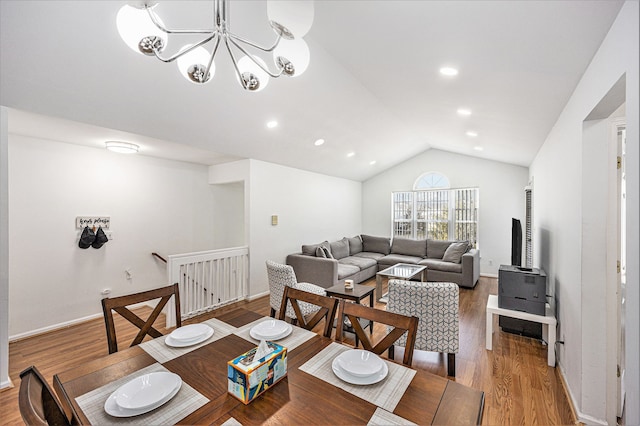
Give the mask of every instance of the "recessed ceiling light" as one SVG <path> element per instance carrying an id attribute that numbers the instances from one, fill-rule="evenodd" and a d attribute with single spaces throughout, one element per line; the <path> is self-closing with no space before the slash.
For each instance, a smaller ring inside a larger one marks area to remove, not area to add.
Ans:
<path id="1" fill-rule="evenodd" d="M 459 108 L 457 111 L 458 114 L 463 116 L 467 116 L 471 115 L 471 110 L 463 108 Z"/>
<path id="2" fill-rule="evenodd" d="M 475 146 L 474 149 L 476 151 L 483 151 L 484 148 L 481 146 Z"/>
<path id="3" fill-rule="evenodd" d="M 466 134 L 467 136 L 472 137 L 477 137 L 478 135 L 478 133 L 474 131 L 467 131 Z"/>
<path id="4" fill-rule="evenodd" d="M 325 140 L 323 139 L 317 139 L 314 143 L 315 146 L 320 146 L 324 144 L 325 142 Z"/>
<path id="5" fill-rule="evenodd" d="M 278 122 L 274 120 L 273 120 L 266 122 L 266 126 L 271 129 L 276 127 L 278 126 Z"/>
<path id="6" fill-rule="evenodd" d="M 454 68 L 450 67 L 441 67 L 439 71 L 442 75 L 449 76 L 454 76 L 458 75 L 458 70 Z"/>
<path id="7" fill-rule="evenodd" d="M 371 160 L 369 164 L 371 165 L 375 165 L 376 164 L 376 160 L 373 160 L 372 162 Z"/>
<path id="8" fill-rule="evenodd" d="M 139 150 L 139 146 L 135 144 L 126 142 L 116 141 L 108 141 L 104 143 L 106 148 L 107 149 L 114 152 L 126 154 L 137 153 Z"/>
<path id="9" fill-rule="evenodd" d="M 351 157 L 355 156 L 355 152 L 349 152 L 347 155 L 347 157 Z"/>

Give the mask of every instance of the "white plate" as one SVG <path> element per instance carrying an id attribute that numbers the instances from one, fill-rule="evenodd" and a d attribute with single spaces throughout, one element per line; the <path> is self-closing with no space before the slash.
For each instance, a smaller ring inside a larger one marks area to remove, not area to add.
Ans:
<path id="1" fill-rule="evenodd" d="M 179 347 L 185 347 L 190 346 L 201 343 L 209 339 L 214 334 L 214 330 L 209 327 L 209 331 L 205 334 L 201 336 L 197 339 L 192 341 L 186 341 L 188 342 L 174 340 L 171 335 L 167 335 L 164 343 L 168 346 L 181 348 Z"/>
<path id="2" fill-rule="evenodd" d="M 371 376 L 367 377 L 360 377 L 354 376 L 348 373 L 341 368 L 336 361 L 335 358 L 332 363 L 332 368 L 335 375 L 340 379 L 348 383 L 356 385 L 369 385 L 377 383 L 384 379 L 388 373 L 388 367 L 386 363 L 387 362 L 383 362 L 383 366 L 381 370 L 377 373 Z"/>
<path id="3" fill-rule="evenodd" d="M 352 376 L 361 377 L 369 377 L 379 372 L 382 368 L 384 361 L 377 355 L 369 351 L 358 349 L 352 349 L 344 352 L 337 356 L 335 360 L 341 368 Z"/>
<path id="4" fill-rule="evenodd" d="M 192 324 L 175 329 L 170 335 L 174 341 L 189 342 L 197 340 L 210 331 L 211 327 L 205 324 Z"/>
<path id="5" fill-rule="evenodd" d="M 131 417 L 143 414 L 153 410 L 163 405 L 170 400 L 177 394 L 181 387 L 182 382 L 181 379 L 177 386 L 167 395 L 156 403 L 144 409 L 127 409 L 119 406 L 116 401 L 117 390 L 113 392 L 105 402 L 104 408 L 106 413 L 115 417 Z"/>
<path id="6" fill-rule="evenodd" d="M 251 328 L 250 333 L 251 331 L 265 339 L 273 339 L 274 337 L 282 335 L 288 328 L 289 324 L 282 320 L 270 319 L 262 322 Z"/>
<path id="7" fill-rule="evenodd" d="M 181 378 L 176 374 L 169 372 L 154 372 L 137 377 L 116 389 L 116 404 L 122 408 L 133 410 L 145 409 L 156 404 L 164 399 L 181 385 Z"/>
<path id="8" fill-rule="evenodd" d="M 292 333 L 293 329 L 294 328 L 290 325 L 292 324 L 285 323 L 287 327 L 285 331 L 278 335 L 271 337 L 264 336 L 258 333 L 254 330 L 254 326 L 250 331 L 250 336 L 255 339 L 258 340 L 263 340 L 276 341 L 288 336 Z"/>

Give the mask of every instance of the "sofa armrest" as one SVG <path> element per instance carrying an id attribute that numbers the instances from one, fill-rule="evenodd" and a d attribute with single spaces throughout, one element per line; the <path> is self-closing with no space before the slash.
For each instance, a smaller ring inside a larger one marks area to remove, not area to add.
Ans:
<path id="1" fill-rule="evenodd" d="M 338 283 L 338 261 L 334 259 L 310 256 L 301 254 L 291 254 L 287 256 L 286 263 L 293 267 L 298 282 L 305 282 L 314 284 L 324 288 L 332 287 Z"/>
<path id="2" fill-rule="evenodd" d="M 475 286 L 479 278 L 480 274 L 480 255 L 478 249 L 472 249 L 463 255 L 461 259 L 462 267 L 462 277 L 461 286 L 471 288 Z"/>

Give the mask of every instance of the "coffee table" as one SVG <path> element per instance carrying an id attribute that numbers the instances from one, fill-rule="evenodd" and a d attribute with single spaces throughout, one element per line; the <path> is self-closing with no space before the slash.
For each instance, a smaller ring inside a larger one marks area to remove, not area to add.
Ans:
<path id="1" fill-rule="evenodd" d="M 354 289 L 346 289 L 344 284 L 339 284 L 326 289 L 327 296 L 337 297 L 353 301 L 358 304 L 368 296 L 369 298 L 369 306 L 374 308 L 374 287 L 358 284 L 354 284 Z M 362 320 L 361 325 L 364 329 L 368 326 L 372 335 L 373 333 L 373 321 Z M 344 326 L 344 330 L 355 334 L 353 328 L 346 324 L 344 324 L 344 319 L 338 319 L 336 320 L 342 322 Z M 355 345 L 357 348 L 359 340 L 357 335 L 355 335 Z"/>
<path id="2" fill-rule="evenodd" d="M 399 263 L 395 265 L 378 272 L 376 275 L 376 296 L 379 302 L 386 303 L 387 301 L 382 292 L 382 277 L 387 277 L 388 279 L 397 278 L 409 280 L 418 276 L 420 276 L 420 281 L 424 281 L 427 266 L 422 265 Z"/>

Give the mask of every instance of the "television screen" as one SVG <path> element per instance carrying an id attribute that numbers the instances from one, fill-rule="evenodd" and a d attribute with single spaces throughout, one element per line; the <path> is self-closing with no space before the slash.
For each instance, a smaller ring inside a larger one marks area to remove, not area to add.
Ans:
<path id="1" fill-rule="evenodd" d="M 522 263 L 522 228 L 520 220 L 512 217 L 512 233 L 511 256 L 511 265 L 520 267 Z"/>

